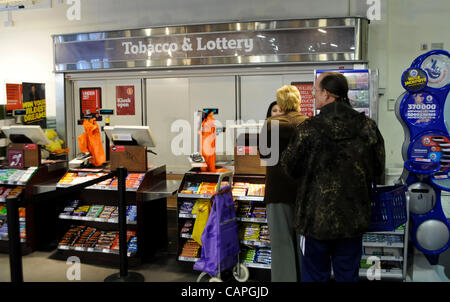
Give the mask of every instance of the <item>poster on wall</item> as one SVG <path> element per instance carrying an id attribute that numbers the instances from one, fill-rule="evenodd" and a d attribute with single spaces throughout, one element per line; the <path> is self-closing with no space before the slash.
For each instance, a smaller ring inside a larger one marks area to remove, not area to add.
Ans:
<path id="1" fill-rule="evenodd" d="M 130 86 L 116 86 L 116 103 L 117 115 L 135 115 L 135 97 L 134 86 L 132 85 Z"/>
<path id="2" fill-rule="evenodd" d="M 19 110 L 23 109 L 22 90 L 23 89 L 22 84 L 6 84 L 6 101 L 7 99 L 6 110 L 8 111 Z"/>
<path id="3" fill-rule="evenodd" d="M 297 87 L 299 91 L 301 96 L 300 113 L 309 117 L 315 116 L 314 115 L 314 97 L 312 94 L 312 90 L 314 85 L 313 82 L 291 82 L 291 86 L 292 85 Z"/>
<path id="4" fill-rule="evenodd" d="M 46 105 L 45 88 L 45 84 L 41 83 L 22 83 L 23 89 L 23 109 L 26 111 L 23 120 L 24 124 L 40 125 L 44 129 L 47 127 L 46 122 Z"/>
<path id="5" fill-rule="evenodd" d="M 95 87 L 93 88 L 80 88 L 80 119 L 96 117 L 98 121 L 100 117 L 99 115 L 99 111 L 102 105 L 101 94 L 101 87 Z"/>

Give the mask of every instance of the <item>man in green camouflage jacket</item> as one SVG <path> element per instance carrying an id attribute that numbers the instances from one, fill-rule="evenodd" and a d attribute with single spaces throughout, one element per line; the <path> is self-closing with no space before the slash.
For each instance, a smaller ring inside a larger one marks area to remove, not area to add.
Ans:
<path id="1" fill-rule="evenodd" d="M 307 120 L 298 126 L 281 158 L 281 164 L 286 173 L 298 181 L 294 226 L 301 236 L 300 241 L 302 252 L 302 281 L 329 281 L 332 265 L 336 281 L 357 281 L 362 251 L 362 235 L 369 230 L 370 216 L 371 188 L 374 183 L 379 183 L 384 171 L 385 161 L 384 141 L 374 121 L 351 108 L 348 97 L 348 82 L 342 74 L 329 72 L 320 75 L 315 84 L 313 91 L 316 101 L 316 108 L 320 110 L 320 114 Z"/>

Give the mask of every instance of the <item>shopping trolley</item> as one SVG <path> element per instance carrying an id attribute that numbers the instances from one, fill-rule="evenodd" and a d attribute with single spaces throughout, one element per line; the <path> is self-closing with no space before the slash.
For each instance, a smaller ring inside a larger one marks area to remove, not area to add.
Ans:
<path id="1" fill-rule="evenodd" d="M 238 225 L 231 188 L 232 181 L 231 174 L 225 173 L 220 176 L 215 195 L 211 198 L 212 202 L 212 209 L 201 237 L 202 247 L 200 259 L 194 265 L 194 270 L 202 271 L 197 280 L 198 283 L 210 277 L 209 282 L 222 282 L 221 273 L 232 268 L 232 274 L 235 279 L 240 282 L 244 282 L 248 280 L 249 274 L 247 267 L 239 262 L 239 255 L 240 251 L 239 244 Z M 228 175 L 230 179 L 229 185 L 221 189 L 221 180 Z"/>

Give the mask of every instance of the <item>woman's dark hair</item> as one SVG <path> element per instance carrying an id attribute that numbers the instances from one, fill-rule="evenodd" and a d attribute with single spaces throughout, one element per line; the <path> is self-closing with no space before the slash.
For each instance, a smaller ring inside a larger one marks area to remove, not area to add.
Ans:
<path id="1" fill-rule="evenodd" d="M 272 109 L 276 104 L 277 106 L 277 102 L 275 101 L 273 102 L 269 105 L 269 106 L 266 117 L 267 118 L 271 117 L 271 113 Z"/>
<path id="2" fill-rule="evenodd" d="M 335 96 L 337 101 L 341 101 L 350 104 L 348 96 L 349 87 L 348 86 L 348 82 L 345 76 L 338 72 L 325 72 L 319 86 Z"/>

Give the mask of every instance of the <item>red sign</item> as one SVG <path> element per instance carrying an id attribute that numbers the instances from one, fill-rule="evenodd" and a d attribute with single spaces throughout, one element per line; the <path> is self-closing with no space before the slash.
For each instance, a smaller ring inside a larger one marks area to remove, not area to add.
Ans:
<path id="1" fill-rule="evenodd" d="M 81 119 L 82 118 L 87 115 L 91 115 L 94 116 L 99 113 L 99 111 L 102 105 L 101 102 L 101 88 L 80 88 L 81 115 Z"/>
<path id="2" fill-rule="evenodd" d="M 240 155 L 257 155 L 257 151 L 256 147 L 252 146 L 240 146 L 239 145 L 237 154 Z"/>
<path id="3" fill-rule="evenodd" d="M 14 169 L 23 169 L 24 167 L 24 152 L 23 150 L 9 149 L 8 152 L 8 154 L 9 168 Z"/>
<path id="4" fill-rule="evenodd" d="M 37 149 L 37 145 L 35 144 L 25 144 L 24 147 L 26 149 L 32 150 L 36 150 Z"/>
<path id="5" fill-rule="evenodd" d="M 134 86 L 116 86 L 116 99 L 117 115 L 135 115 L 135 99 Z"/>
<path id="6" fill-rule="evenodd" d="M 111 146 L 111 151 L 114 152 L 125 152 L 125 146 Z"/>
<path id="7" fill-rule="evenodd" d="M 22 92 L 23 86 L 20 84 L 6 84 L 6 97 L 7 101 L 6 110 L 10 111 L 13 110 L 18 110 L 23 109 L 23 99 Z"/>
<path id="8" fill-rule="evenodd" d="M 314 82 L 293 82 L 290 84 L 297 87 L 299 91 L 301 96 L 300 113 L 309 117 L 310 117 L 314 116 L 315 108 L 314 100 L 314 96 L 312 95 L 313 83 Z"/>

